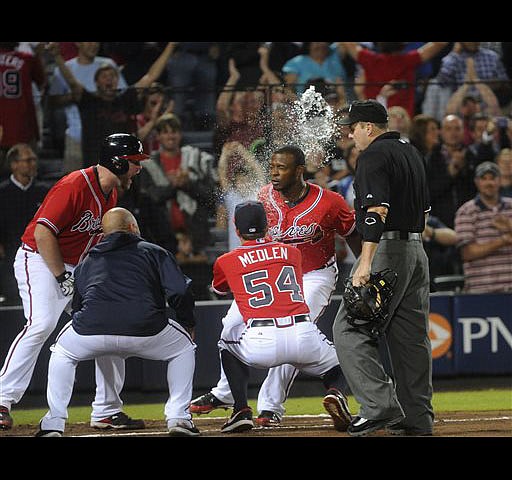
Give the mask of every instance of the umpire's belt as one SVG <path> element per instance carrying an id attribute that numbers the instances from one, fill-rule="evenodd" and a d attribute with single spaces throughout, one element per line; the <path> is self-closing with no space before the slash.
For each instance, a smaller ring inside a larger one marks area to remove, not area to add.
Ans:
<path id="1" fill-rule="evenodd" d="M 297 323 L 310 321 L 310 317 L 306 313 L 301 315 L 297 315 L 284 317 L 274 318 L 259 318 L 253 319 L 248 322 L 248 328 L 255 327 L 274 326 L 278 328 L 283 328 L 291 326 Z"/>
<path id="2" fill-rule="evenodd" d="M 386 231 L 381 234 L 381 239 L 388 240 L 415 240 L 422 241 L 422 234 L 417 232 L 397 231 Z"/>

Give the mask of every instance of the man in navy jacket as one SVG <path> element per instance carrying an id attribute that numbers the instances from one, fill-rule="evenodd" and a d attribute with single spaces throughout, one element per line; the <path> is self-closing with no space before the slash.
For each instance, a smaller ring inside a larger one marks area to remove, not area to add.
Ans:
<path id="1" fill-rule="evenodd" d="M 67 416 L 67 409 L 71 397 L 77 363 L 111 353 L 126 358 L 132 356 L 168 362 L 169 398 L 165 405 L 165 415 L 169 434 L 173 436 L 196 436 L 201 434 L 195 426 L 188 408 L 191 399 L 196 347 L 191 335 L 194 324 L 194 299 L 190 289 L 191 281 L 181 271 L 172 253 L 141 238 L 137 220 L 127 209 L 117 207 L 106 212 L 101 222 L 105 238 L 93 248 L 85 259 L 75 270 L 75 291 L 72 320 L 63 328 L 53 346 L 49 364 L 47 394 L 49 410 L 43 418 L 36 436 L 62 436 Z M 167 304 L 174 310 L 174 319 L 168 317 Z"/>

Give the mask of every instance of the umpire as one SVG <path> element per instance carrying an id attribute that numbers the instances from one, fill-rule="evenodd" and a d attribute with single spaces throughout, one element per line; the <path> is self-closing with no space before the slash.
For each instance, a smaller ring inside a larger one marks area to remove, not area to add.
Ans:
<path id="1" fill-rule="evenodd" d="M 388 116 L 385 107 L 375 100 L 353 102 L 341 123 L 350 127 L 349 138 L 353 138 L 355 145 L 361 152 L 357 164 L 354 184 L 356 219 L 357 228 L 363 239 L 362 251 L 351 271 L 353 287 L 361 287 L 369 282 L 370 274 L 389 268 L 398 274 L 386 321 L 378 338 L 373 337 L 362 329 L 348 323 L 345 303 L 341 303 L 333 325 L 333 338 L 341 366 L 352 392 L 361 409 L 347 430 L 351 436 L 361 436 L 386 427 L 390 433 L 405 435 L 432 435 L 434 413 L 431 404 L 432 392 L 432 361 L 428 319 L 429 309 L 429 283 L 428 260 L 422 244 L 422 233 L 430 206 L 423 158 L 416 148 L 400 138 L 399 132 L 388 131 Z M 393 378 L 386 373 L 379 352 L 379 341 L 384 341 L 389 353 Z"/>

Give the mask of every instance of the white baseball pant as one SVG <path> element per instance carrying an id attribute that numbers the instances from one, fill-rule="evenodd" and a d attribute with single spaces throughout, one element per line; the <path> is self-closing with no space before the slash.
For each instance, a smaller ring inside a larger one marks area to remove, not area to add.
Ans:
<path id="1" fill-rule="evenodd" d="M 257 406 L 258 412 L 269 410 L 281 416 L 285 413 L 284 403 L 295 378 L 299 372 L 293 365 L 284 364 L 270 369 L 259 390 Z M 335 261 L 330 267 L 308 272 L 303 276 L 304 298 L 310 310 L 310 318 L 315 324 L 325 310 L 335 289 L 338 275 L 338 268 Z M 233 341 L 238 339 L 241 332 L 245 326 L 235 301 L 233 301 L 223 320 L 223 328 L 221 334 L 221 340 Z M 221 361 L 221 375 L 217 385 L 210 391 L 225 404 L 232 404 L 233 400 L 227 379 L 223 370 Z M 222 344 L 220 341 L 218 346 L 222 348 Z"/>
<path id="2" fill-rule="evenodd" d="M 0 404 L 9 408 L 20 401 L 29 385 L 41 349 L 56 327 L 63 312 L 72 298 L 64 296 L 54 276 L 48 268 L 42 256 L 21 246 L 17 252 L 14 264 L 14 271 L 18 284 L 19 292 L 23 305 L 24 315 L 27 321 L 24 327 L 11 344 L 0 374 Z M 92 420 L 100 420 L 122 411 L 123 403 L 119 395 L 123 387 L 125 375 L 125 361 L 119 357 L 103 357 L 96 360 L 96 395 L 91 416 Z M 73 272 L 75 267 L 66 263 L 66 270 Z"/>
<path id="3" fill-rule="evenodd" d="M 141 337 L 110 335 L 79 335 L 73 328 L 70 321 L 60 332 L 56 342 L 51 348 L 52 352 L 49 363 L 47 393 L 47 398 L 49 409 L 41 421 L 41 429 L 64 431 L 67 416 L 67 409 L 72 395 L 77 363 L 106 355 L 117 355 L 124 359 L 133 356 L 153 360 L 168 361 L 167 376 L 169 395 L 163 411 L 169 427 L 181 419 L 192 420 L 189 408 L 192 393 L 196 345 L 183 327 L 173 320 L 169 319 L 169 324 L 155 336 Z"/>

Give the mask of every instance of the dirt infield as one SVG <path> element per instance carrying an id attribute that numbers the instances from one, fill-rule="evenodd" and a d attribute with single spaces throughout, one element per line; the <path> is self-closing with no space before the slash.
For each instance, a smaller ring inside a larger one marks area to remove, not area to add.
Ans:
<path id="1" fill-rule="evenodd" d="M 348 437 L 348 434 L 338 432 L 333 429 L 330 417 L 326 415 L 286 416 L 281 426 L 274 428 L 264 428 L 258 427 L 248 432 L 237 434 L 221 434 L 220 429 L 228 416 L 212 416 L 204 415 L 193 419 L 204 437 Z M 512 437 L 512 409 L 503 411 L 437 413 L 433 432 L 435 437 Z M 146 430 L 138 431 L 103 431 L 92 429 L 87 423 L 68 425 L 65 433 L 65 437 L 103 437 L 107 436 L 126 437 L 150 437 L 167 436 L 165 421 L 146 421 Z M 0 437 L 20 437 L 33 436 L 37 429 L 36 425 L 15 425 L 11 431 L 0 431 Z M 384 431 L 375 432 L 372 436 L 383 436 L 396 437 Z"/>

